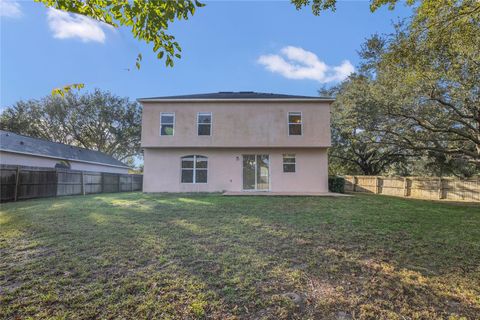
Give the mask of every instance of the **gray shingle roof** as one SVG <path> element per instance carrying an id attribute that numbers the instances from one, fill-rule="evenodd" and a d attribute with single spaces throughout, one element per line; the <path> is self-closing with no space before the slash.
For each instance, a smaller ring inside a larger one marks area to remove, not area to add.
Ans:
<path id="1" fill-rule="evenodd" d="M 196 94 L 184 95 L 168 96 L 158 97 L 144 98 L 138 99 L 139 101 L 160 100 L 178 100 L 191 99 L 198 100 L 196 99 L 214 100 L 218 99 L 222 100 L 227 99 L 227 100 L 244 99 L 282 99 L 289 100 L 287 99 L 295 100 L 300 99 L 333 101 L 333 99 L 329 97 L 310 96 L 294 95 L 278 94 L 270 93 L 264 93 L 249 91 L 241 91 L 239 92 L 220 92 L 216 93 Z"/>
<path id="2" fill-rule="evenodd" d="M 4 151 L 36 155 L 75 161 L 90 162 L 114 166 L 128 167 L 127 165 L 109 155 L 101 152 L 54 142 L 44 140 L 21 135 L 11 132 L 0 130 L 0 150 Z"/>

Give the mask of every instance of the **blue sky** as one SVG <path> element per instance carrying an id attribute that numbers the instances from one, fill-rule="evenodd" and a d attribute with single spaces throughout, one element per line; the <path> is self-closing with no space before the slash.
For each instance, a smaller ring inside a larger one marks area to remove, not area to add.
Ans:
<path id="1" fill-rule="evenodd" d="M 206 1 L 206 6 L 197 10 L 194 17 L 186 21 L 175 22 L 170 29 L 182 47 L 182 59 L 176 60 L 174 68 L 167 68 L 162 61 L 156 59 L 150 46 L 134 40 L 127 30 L 113 30 L 88 20 L 49 11 L 40 4 L 26 1 L 0 0 L 1 8 L 0 106 L 4 108 L 21 99 L 39 98 L 49 94 L 53 88 L 73 83 L 84 83 L 87 90 L 99 88 L 133 99 L 142 97 L 224 91 L 254 91 L 309 95 L 317 95 L 317 90 L 324 85 L 332 85 L 344 78 L 358 62 L 357 52 L 365 39 L 375 33 L 387 33 L 392 31 L 392 22 L 410 15 L 411 9 L 400 4 L 393 12 L 383 8 L 374 13 L 369 12 L 368 1 L 340 1 L 335 12 L 325 12 L 315 17 L 308 7 L 299 12 L 288 1 Z M 142 67 L 139 71 L 134 68 L 137 53 L 143 53 Z"/>

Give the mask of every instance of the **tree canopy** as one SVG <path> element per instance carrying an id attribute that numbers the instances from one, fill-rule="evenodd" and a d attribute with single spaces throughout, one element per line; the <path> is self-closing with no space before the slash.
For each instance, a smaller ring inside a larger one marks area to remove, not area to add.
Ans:
<path id="1" fill-rule="evenodd" d="M 358 75 L 354 75 L 348 79 L 346 84 L 342 84 L 337 95 L 342 106 L 338 111 L 334 110 L 344 123 L 356 116 L 356 112 L 340 114 L 352 101 L 355 107 L 363 106 L 366 115 L 379 114 L 382 119 L 378 126 L 370 127 L 367 132 L 375 137 L 375 145 L 390 146 L 409 151 L 409 155 L 421 160 L 437 174 L 455 174 L 470 175 L 480 170 L 480 2 L 472 0 L 459 1 L 449 0 L 425 0 L 416 8 L 415 13 L 409 20 L 396 24 L 394 34 L 383 36 L 375 35 L 366 41 L 360 52 L 362 62 L 358 71 L 368 83 L 368 91 L 363 91 L 363 96 L 371 97 L 369 103 L 363 104 L 360 98 L 351 99 L 357 95 L 362 95 L 358 90 Z"/>
<path id="2" fill-rule="evenodd" d="M 397 119 L 396 124 L 406 130 L 405 134 L 396 130 L 386 130 L 395 141 L 409 148 L 435 151 L 454 155 L 480 165 L 480 1 L 465 1 L 457 6 L 451 5 L 441 5 L 441 1 L 437 1 L 436 5 L 431 7 L 432 15 L 429 19 L 416 17 L 408 28 L 399 28 L 389 41 L 385 54 L 377 66 L 378 95 L 386 97 L 387 103 L 387 112 Z M 452 15 L 458 18 L 451 19 Z"/>
<path id="3" fill-rule="evenodd" d="M 137 102 L 133 102 L 126 98 L 121 98 L 108 92 L 103 92 L 98 89 L 91 93 L 79 94 L 68 93 L 63 96 L 47 96 L 39 100 L 20 101 L 3 111 L 0 117 L 0 126 L 4 130 L 57 142 L 83 147 L 88 149 L 101 151 L 129 164 L 133 163 L 134 157 L 140 155 L 141 107 Z"/>
<path id="4" fill-rule="evenodd" d="M 383 128 L 389 120 L 382 111 L 382 102 L 376 99 L 372 91 L 373 84 L 367 76 L 355 74 L 338 86 L 327 91 L 321 92 L 322 96 L 326 94 L 337 97 L 332 106 L 332 115 L 331 122 L 333 147 L 329 153 L 331 165 L 330 170 L 331 174 L 342 173 L 372 175 L 379 175 L 400 164 L 404 163 L 408 152 L 397 145 L 386 143 L 384 135 L 378 133 L 379 129 Z"/>
<path id="5" fill-rule="evenodd" d="M 327 10 L 331 10 L 335 11 L 336 9 L 337 0 L 290 0 L 296 7 L 298 9 L 309 6 L 310 6 L 314 15 L 319 15 L 321 11 Z M 391 9 L 393 9 L 399 0 L 370 0 L 370 9 L 372 12 L 376 10 L 380 7 L 386 5 Z M 418 0 L 406 0 L 405 2 L 409 5 L 413 5 Z"/>

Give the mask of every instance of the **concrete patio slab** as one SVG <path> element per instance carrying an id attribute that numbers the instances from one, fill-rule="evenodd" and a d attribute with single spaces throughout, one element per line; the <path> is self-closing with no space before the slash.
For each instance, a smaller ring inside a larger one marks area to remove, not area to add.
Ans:
<path id="1" fill-rule="evenodd" d="M 228 191 L 223 193 L 224 196 L 306 196 L 329 197 L 349 197 L 353 195 L 328 192 L 324 193 L 318 192 L 280 192 L 258 191 L 246 191 L 240 192 L 232 191 Z"/>

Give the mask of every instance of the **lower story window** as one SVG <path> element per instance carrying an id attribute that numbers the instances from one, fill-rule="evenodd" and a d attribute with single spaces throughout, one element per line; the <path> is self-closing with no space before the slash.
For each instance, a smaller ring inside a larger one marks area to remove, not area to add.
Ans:
<path id="1" fill-rule="evenodd" d="M 283 157 L 283 172 L 289 173 L 287 172 L 296 172 L 296 158 L 295 154 L 284 154 Z"/>
<path id="2" fill-rule="evenodd" d="M 181 183 L 207 183 L 208 158 L 204 156 L 198 155 L 188 155 L 181 158 Z"/>

